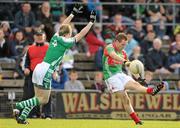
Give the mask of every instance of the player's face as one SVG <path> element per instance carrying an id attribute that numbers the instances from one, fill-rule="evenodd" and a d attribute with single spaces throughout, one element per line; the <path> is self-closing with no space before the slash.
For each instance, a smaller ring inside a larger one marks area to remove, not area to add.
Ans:
<path id="1" fill-rule="evenodd" d="M 119 43 L 116 43 L 118 48 L 118 49 L 122 49 L 126 46 L 127 42 L 124 38 L 123 40 L 119 41 L 116 41 Z"/>

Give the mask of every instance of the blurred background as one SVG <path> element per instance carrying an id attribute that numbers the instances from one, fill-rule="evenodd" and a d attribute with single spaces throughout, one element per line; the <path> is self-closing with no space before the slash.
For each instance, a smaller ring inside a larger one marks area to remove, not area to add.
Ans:
<path id="1" fill-rule="evenodd" d="M 97 12 L 97 20 L 90 32 L 81 41 L 68 51 L 58 69 L 53 73 L 52 80 L 52 94 L 48 104 L 35 108 L 30 115 L 31 118 L 98 118 L 111 118 L 126 119 L 129 117 L 123 115 L 124 111 L 120 103 L 116 97 L 103 93 L 105 86 L 102 70 L 102 61 L 103 48 L 107 45 L 113 42 L 115 35 L 120 32 L 126 33 L 128 37 L 128 45 L 124 48 L 130 60 L 138 59 L 143 62 L 145 69 L 145 79 L 149 86 L 153 86 L 161 80 L 165 81 L 166 85 L 161 93 L 157 97 L 149 98 L 148 95 L 138 93 L 130 92 L 134 108 L 140 113 L 140 117 L 144 119 L 180 119 L 180 40 L 180 0 L 51 0 L 47 1 L 43 0 L 1 0 L 0 3 L 0 118 L 12 117 L 11 109 L 13 104 L 17 101 L 24 100 L 33 97 L 34 93 L 31 77 L 34 68 L 43 58 L 44 52 L 48 49 L 44 48 L 49 42 L 54 33 L 56 33 L 64 19 L 69 15 L 75 3 L 82 3 L 84 6 L 84 13 L 74 18 L 71 24 L 75 36 L 88 22 L 89 13 L 94 8 Z M 144 115 L 144 111 L 151 112 Z M 76 99 L 77 103 L 72 102 Z M 125 68 L 124 72 L 128 72 Z"/>

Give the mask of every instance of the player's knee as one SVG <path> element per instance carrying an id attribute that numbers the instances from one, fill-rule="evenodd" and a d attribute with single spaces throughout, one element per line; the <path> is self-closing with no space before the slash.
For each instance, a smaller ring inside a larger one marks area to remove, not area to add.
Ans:
<path id="1" fill-rule="evenodd" d="M 49 100 L 48 98 L 44 98 L 43 103 L 43 104 L 47 104 Z"/>
<path id="2" fill-rule="evenodd" d="M 46 104 L 48 101 L 46 98 L 42 97 L 38 97 L 38 99 L 41 105 L 42 104 Z"/>

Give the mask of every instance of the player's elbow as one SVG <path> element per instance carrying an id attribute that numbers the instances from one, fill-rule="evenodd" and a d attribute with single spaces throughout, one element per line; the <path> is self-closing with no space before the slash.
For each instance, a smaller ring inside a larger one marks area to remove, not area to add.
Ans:
<path id="1" fill-rule="evenodd" d="M 80 41 L 82 37 L 78 34 L 78 35 L 75 36 L 76 42 L 79 42 Z"/>

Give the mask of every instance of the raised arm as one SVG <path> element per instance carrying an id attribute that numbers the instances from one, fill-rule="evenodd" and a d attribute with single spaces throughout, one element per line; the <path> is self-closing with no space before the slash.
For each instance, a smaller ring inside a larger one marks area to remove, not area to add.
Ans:
<path id="1" fill-rule="evenodd" d="M 90 19 L 90 20 L 88 24 L 76 35 L 75 36 L 76 42 L 77 42 L 83 38 L 89 31 L 93 25 L 96 19 L 96 13 L 94 9 L 92 12 L 91 10 Z"/>
<path id="2" fill-rule="evenodd" d="M 82 9 L 83 11 L 83 5 L 77 4 L 73 7 L 73 9 L 70 15 L 64 20 L 62 24 L 69 24 L 75 15 L 83 13 Z"/>

